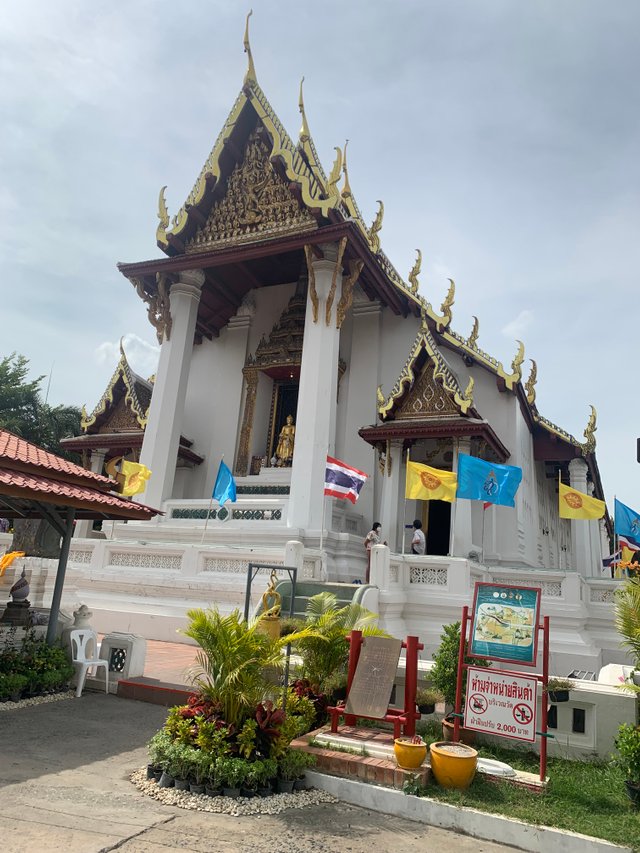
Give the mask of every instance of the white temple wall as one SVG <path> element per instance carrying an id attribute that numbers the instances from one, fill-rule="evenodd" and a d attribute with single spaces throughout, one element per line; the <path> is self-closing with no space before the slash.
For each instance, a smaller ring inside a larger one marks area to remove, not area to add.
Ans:
<path id="1" fill-rule="evenodd" d="M 259 373 L 254 412 L 253 429 L 249 446 L 249 464 L 252 457 L 265 455 L 267 447 L 269 420 L 273 390 L 273 380 L 263 373 Z M 294 415 L 294 421 L 297 420 Z"/>
<path id="2" fill-rule="evenodd" d="M 336 456 L 370 475 L 356 506 L 359 513 L 363 515 L 367 526 L 373 522 L 377 466 L 375 450 L 357 434 L 361 427 L 377 423 L 376 389 L 380 381 L 380 340 L 382 324 L 382 310 L 379 304 L 370 302 L 362 295 L 357 292 L 354 296 L 354 305 L 341 330 L 341 356 L 347 364 L 347 369 L 340 383 L 339 390 L 336 437 Z"/>

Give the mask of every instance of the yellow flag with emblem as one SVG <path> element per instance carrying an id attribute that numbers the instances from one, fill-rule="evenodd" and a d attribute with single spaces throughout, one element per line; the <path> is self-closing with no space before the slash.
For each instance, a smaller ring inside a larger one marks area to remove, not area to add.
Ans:
<path id="1" fill-rule="evenodd" d="M 132 496 L 145 491 L 146 484 L 152 473 L 146 466 L 136 463 L 122 460 L 120 472 L 124 477 L 124 482 L 121 491 L 122 496 Z"/>
<path id="2" fill-rule="evenodd" d="M 408 461 L 407 467 L 405 495 L 406 499 L 430 500 L 440 500 L 450 502 L 456 501 L 457 477 L 456 473 L 435 468 L 419 463 Z"/>
<path id="3" fill-rule="evenodd" d="M 578 491 L 560 482 L 559 483 L 559 514 L 561 518 L 592 520 L 593 519 L 598 519 L 604 516 L 606 507 L 605 502 Z"/>

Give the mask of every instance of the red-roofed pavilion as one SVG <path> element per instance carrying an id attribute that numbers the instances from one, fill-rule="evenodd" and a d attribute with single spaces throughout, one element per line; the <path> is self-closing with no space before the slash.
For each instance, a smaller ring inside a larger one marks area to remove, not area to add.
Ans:
<path id="1" fill-rule="evenodd" d="M 47 640 L 51 644 L 54 639 L 74 522 L 78 519 L 126 520 L 149 520 L 160 513 L 156 510 L 112 493 L 117 484 L 111 478 L 90 471 L 43 449 L 5 430 L 0 430 L 0 516 L 16 519 L 45 519 L 61 534 L 62 542 L 50 612 Z"/>

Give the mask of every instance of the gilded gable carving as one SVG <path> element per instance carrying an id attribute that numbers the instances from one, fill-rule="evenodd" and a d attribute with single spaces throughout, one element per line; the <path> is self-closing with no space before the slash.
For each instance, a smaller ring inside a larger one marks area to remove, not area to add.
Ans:
<path id="1" fill-rule="evenodd" d="M 312 230 L 317 227 L 316 221 L 306 209 L 302 209 L 292 194 L 284 180 L 276 173 L 269 159 L 270 149 L 263 137 L 258 131 L 254 131 L 248 139 L 242 161 L 235 166 L 228 179 L 225 195 L 215 203 L 205 224 L 186 245 L 186 252 L 204 251 L 221 245 L 246 242 L 274 235 Z"/>
<path id="2" fill-rule="evenodd" d="M 440 417 L 448 415 L 459 415 L 461 411 L 444 388 L 435 380 L 433 362 L 428 360 L 413 387 L 408 393 L 400 410 L 396 415 L 396 419 L 412 419 L 430 417 Z"/>
<path id="3" fill-rule="evenodd" d="M 98 429 L 98 433 L 141 432 L 141 428 L 134 413 L 126 402 L 123 396 L 116 404 L 105 423 Z"/>

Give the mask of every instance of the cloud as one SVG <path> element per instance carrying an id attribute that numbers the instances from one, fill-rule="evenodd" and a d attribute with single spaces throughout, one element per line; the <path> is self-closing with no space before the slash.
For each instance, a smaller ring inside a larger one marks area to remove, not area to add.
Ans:
<path id="1" fill-rule="evenodd" d="M 132 369 L 142 377 L 147 378 L 155 373 L 159 356 L 160 348 L 147 342 L 134 333 L 129 332 L 124 335 L 122 341 L 124 350 L 128 361 Z M 113 365 L 114 369 L 120 358 L 120 342 L 103 341 L 95 350 L 94 356 L 99 365 Z"/>
<path id="2" fill-rule="evenodd" d="M 534 317 L 534 313 L 528 309 L 524 309 L 512 320 L 501 329 L 502 334 L 506 337 L 511 338 L 521 339 L 526 331 L 532 324 Z"/>

